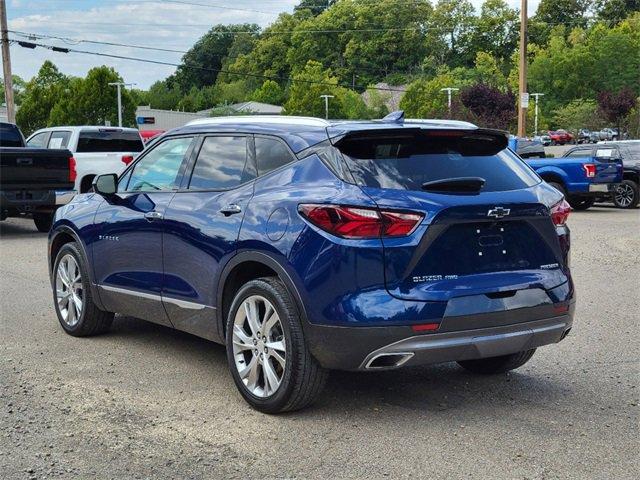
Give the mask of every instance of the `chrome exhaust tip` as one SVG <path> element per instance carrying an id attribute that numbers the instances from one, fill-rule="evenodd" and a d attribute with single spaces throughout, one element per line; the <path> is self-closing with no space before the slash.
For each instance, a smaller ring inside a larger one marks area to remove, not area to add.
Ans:
<path id="1" fill-rule="evenodd" d="M 370 370 L 388 369 L 400 367 L 415 355 L 413 352 L 403 352 L 401 353 L 381 353 L 371 358 L 365 365 L 365 369 Z"/>

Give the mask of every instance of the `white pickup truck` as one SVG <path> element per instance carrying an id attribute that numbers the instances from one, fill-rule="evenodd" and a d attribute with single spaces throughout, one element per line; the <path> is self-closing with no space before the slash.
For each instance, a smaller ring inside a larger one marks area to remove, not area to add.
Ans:
<path id="1" fill-rule="evenodd" d="M 119 174 L 144 148 L 144 144 L 138 130 L 133 128 L 97 126 L 61 126 L 42 129 L 35 132 L 26 141 L 28 147 L 36 148 L 67 149 L 72 152 L 75 159 L 77 175 L 75 185 L 75 190 L 81 193 L 87 192 L 91 188 L 93 179 L 97 175 L 111 173 Z"/>

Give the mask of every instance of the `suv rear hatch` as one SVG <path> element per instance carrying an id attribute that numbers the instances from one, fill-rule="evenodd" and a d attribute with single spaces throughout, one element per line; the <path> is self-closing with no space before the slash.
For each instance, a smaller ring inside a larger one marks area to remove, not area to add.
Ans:
<path id="1" fill-rule="evenodd" d="M 349 134 L 334 143 L 343 155 L 355 182 L 376 202 L 379 208 L 405 210 L 423 213 L 424 219 L 410 236 L 397 238 L 383 238 L 386 287 L 391 294 L 402 299 L 428 301 L 447 301 L 453 298 L 471 295 L 508 295 L 518 290 L 533 288 L 548 290 L 567 282 L 566 265 L 556 230 L 550 216 L 550 206 L 562 199 L 557 193 L 541 185 L 539 177 L 516 156 L 505 148 L 507 141 L 505 135 L 485 130 L 429 130 L 405 128 L 396 130 L 379 130 Z"/>

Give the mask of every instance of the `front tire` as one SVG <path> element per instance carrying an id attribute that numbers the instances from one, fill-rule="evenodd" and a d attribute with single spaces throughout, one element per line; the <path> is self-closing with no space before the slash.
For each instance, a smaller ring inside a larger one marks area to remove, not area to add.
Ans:
<path id="1" fill-rule="evenodd" d="M 637 184 L 631 180 L 624 180 L 621 184 L 616 187 L 613 194 L 613 201 L 617 208 L 629 209 L 637 207 L 640 200 L 639 188 Z"/>
<path id="2" fill-rule="evenodd" d="M 99 334 L 108 331 L 112 323 L 114 314 L 100 310 L 93 301 L 87 267 L 80 251 L 75 241 L 64 245 L 57 254 L 53 269 L 53 291 L 54 305 L 59 322 L 66 333 L 73 336 L 87 336 Z"/>
<path id="3" fill-rule="evenodd" d="M 529 361 L 537 349 L 529 350 L 508 355 L 472 360 L 461 361 L 456 362 L 461 366 L 467 370 L 479 374 L 495 374 L 504 373 L 520 367 Z"/>
<path id="4" fill-rule="evenodd" d="M 254 408 L 265 413 L 277 413 L 301 409 L 312 403 L 324 387 L 327 373 L 309 352 L 304 339 L 300 314 L 289 292 L 279 278 L 267 277 L 251 281 L 244 285 L 235 296 L 228 315 L 226 333 L 227 357 L 230 370 L 235 383 L 243 398 Z"/>

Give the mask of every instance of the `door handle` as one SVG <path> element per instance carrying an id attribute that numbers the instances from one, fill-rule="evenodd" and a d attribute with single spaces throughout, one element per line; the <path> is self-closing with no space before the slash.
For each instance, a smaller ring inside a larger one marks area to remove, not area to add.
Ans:
<path id="1" fill-rule="evenodd" d="M 162 213 L 155 211 L 151 211 L 146 213 L 145 212 L 144 216 L 147 220 L 151 221 L 160 219 L 163 217 Z"/>
<path id="2" fill-rule="evenodd" d="M 220 214 L 221 213 L 226 216 L 229 216 L 234 214 L 241 213 L 242 210 L 240 206 L 236 204 L 230 204 L 220 210 Z"/>

